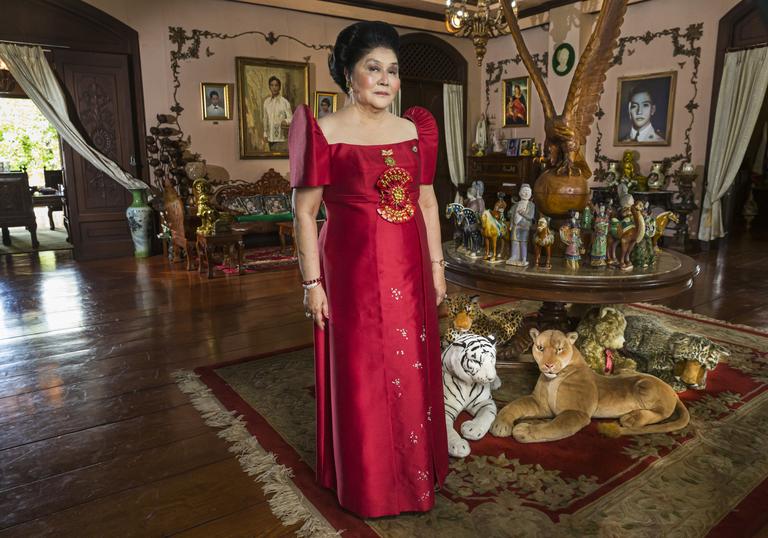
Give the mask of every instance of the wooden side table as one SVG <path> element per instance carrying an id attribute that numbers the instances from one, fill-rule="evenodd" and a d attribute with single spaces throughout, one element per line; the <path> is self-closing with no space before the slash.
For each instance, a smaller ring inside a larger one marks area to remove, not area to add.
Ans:
<path id="1" fill-rule="evenodd" d="M 291 222 L 278 222 L 277 224 L 279 237 L 281 244 L 281 251 L 286 251 L 286 237 L 290 238 L 292 245 L 292 255 L 296 256 L 298 252 L 293 224 L 292 220 Z M 317 220 L 317 229 L 319 233 L 326 220 Z"/>
<path id="2" fill-rule="evenodd" d="M 213 253 L 216 247 L 220 247 L 227 248 L 231 257 L 233 249 L 237 251 L 237 266 L 239 275 L 243 275 L 243 251 L 244 245 L 241 233 L 233 232 L 223 234 L 209 235 L 197 233 L 197 239 L 196 243 L 199 261 L 199 271 L 202 272 L 204 262 L 207 267 L 207 278 L 213 278 Z"/>
<path id="3" fill-rule="evenodd" d="M 297 251 L 296 244 L 294 229 L 292 221 L 288 222 L 278 222 L 277 224 L 279 239 L 280 239 L 281 249 L 284 252 L 286 249 L 286 237 L 290 238 L 294 255 Z"/>

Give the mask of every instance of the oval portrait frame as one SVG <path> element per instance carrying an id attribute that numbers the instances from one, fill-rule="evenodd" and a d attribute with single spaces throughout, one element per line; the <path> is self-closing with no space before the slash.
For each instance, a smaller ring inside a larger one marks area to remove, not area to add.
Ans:
<path id="1" fill-rule="evenodd" d="M 575 51 L 573 47 L 570 43 L 564 42 L 555 48 L 552 58 L 552 68 L 555 74 L 559 76 L 567 76 L 571 71 L 575 63 Z M 569 54 L 569 58 L 566 67 L 565 71 L 558 71 L 557 66 L 558 64 L 557 59 L 559 52 L 564 49 L 567 50 Z"/>

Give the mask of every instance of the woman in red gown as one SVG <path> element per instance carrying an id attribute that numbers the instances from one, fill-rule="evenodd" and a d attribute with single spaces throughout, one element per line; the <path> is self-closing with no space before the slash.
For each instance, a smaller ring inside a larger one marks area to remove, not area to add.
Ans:
<path id="1" fill-rule="evenodd" d="M 433 507 L 435 487 L 442 485 L 448 469 L 447 441 L 444 418 L 437 306 L 446 295 L 437 204 L 431 183 L 436 165 L 438 134 L 436 122 L 428 111 L 414 106 L 400 119 L 386 111 L 401 86 L 397 71 L 398 36 L 387 23 L 356 23 L 340 33 L 330 62 L 331 74 L 349 96 L 347 107 L 316 122 L 308 106 L 297 108 L 290 128 L 289 149 L 299 260 L 304 281 L 307 316 L 314 319 L 317 420 L 317 478 L 321 485 L 335 490 L 341 506 L 363 517 L 377 517 L 411 511 L 427 511 Z M 315 219 L 321 200 L 325 203 L 327 219 L 318 239 Z"/>

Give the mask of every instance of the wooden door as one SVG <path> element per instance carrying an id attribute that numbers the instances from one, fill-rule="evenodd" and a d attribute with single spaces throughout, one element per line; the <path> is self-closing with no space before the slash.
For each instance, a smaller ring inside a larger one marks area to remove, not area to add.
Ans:
<path id="1" fill-rule="evenodd" d="M 71 114 L 92 145 L 114 161 L 125 170 L 135 175 L 136 147 L 138 136 L 133 105 L 129 72 L 129 59 L 127 55 L 59 50 L 54 51 L 54 63 L 57 74 L 69 95 Z M 126 189 L 84 159 L 63 142 L 65 177 L 70 218 L 70 231 L 76 259 L 82 260 L 131 256 L 133 248 L 125 213 L 131 197 Z"/>
<path id="2" fill-rule="evenodd" d="M 453 201 L 455 194 L 455 188 L 451 182 L 446 149 L 443 98 L 443 83 L 436 81 L 422 80 L 407 78 L 403 78 L 401 88 L 401 110 L 405 111 L 412 106 L 421 106 L 430 111 L 436 120 L 440 134 L 439 139 L 437 165 L 434 182 L 434 188 L 438 203 L 440 218 L 442 237 L 444 241 L 449 240 L 452 236 L 452 229 L 445 217 L 445 208 L 447 204 Z"/>

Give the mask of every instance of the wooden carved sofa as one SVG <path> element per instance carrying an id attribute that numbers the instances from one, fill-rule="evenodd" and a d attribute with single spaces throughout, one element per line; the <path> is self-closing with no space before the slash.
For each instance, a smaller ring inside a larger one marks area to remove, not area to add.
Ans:
<path id="1" fill-rule="evenodd" d="M 221 210 L 230 212 L 234 214 L 235 222 L 232 227 L 235 231 L 242 232 L 247 240 L 249 235 L 277 233 L 277 222 L 291 222 L 293 217 L 290 208 L 291 185 L 280 173 L 270 168 L 258 181 L 254 182 L 239 180 L 227 181 L 214 186 L 213 202 Z M 288 204 L 287 211 L 274 214 L 247 214 L 246 209 L 239 209 L 238 199 L 266 195 L 283 195 L 287 197 Z"/>

